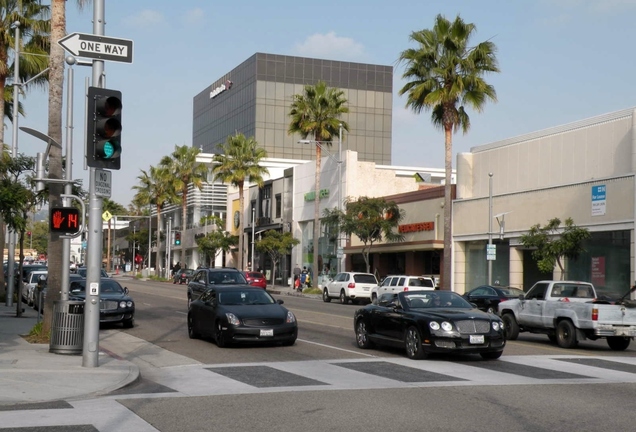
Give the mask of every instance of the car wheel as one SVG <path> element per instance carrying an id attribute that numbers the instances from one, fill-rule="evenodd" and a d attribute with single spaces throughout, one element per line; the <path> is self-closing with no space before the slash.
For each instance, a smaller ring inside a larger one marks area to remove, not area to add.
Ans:
<path id="1" fill-rule="evenodd" d="M 193 320 L 190 314 L 188 314 L 187 321 L 188 335 L 190 339 L 195 339 L 199 338 L 199 334 L 194 330 L 194 327 Z"/>
<path id="2" fill-rule="evenodd" d="M 519 327 L 513 314 L 511 313 L 505 313 L 502 318 L 504 325 L 505 336 L 507 340 L 516 340 L 518 336 L 519 332 Z"/>
<path id="3" fill-rule="evenodd" d="M 188 294 L 187 300 L 187 304 L 188 308 L 189 308 L 192 302 L 191 296 L 189 295 Z"/>
<path id="4" fill-rule="evenodd" d="M 356 341 L 358 346 L 363 349 L 367 349 L 373 347 L 373 343 L 369 338 L 368 332 L 367 325 L 366 321 L 364 319 L 360 319 L 357 323 L 355 329 L 356 337 Z"/>
<path id="5" fill-rule="evenodd" d="M 630 338 L 628 337 L 607 337 L 607 341 L 608 345 L 612 350 L 617 351 L 623 351 L 627 349 L 630 344 Z"/>
<path id="6" fill-rule="evenodd" d="M 331 298 L 329 296 L 328 290 L 326 287 L 323 291 L 323 302 L 331 302 Z"/>
<path id="7" fill-rule="evenodd" d="M 559 322 L 556 329 L 557 344 L 563 348 L 574 348 L 578 343 L 576 336 L 576 330 L 574 326 L 571 321 L 566 319 Z"/>
<path id="8" fill-rule="evenodd" d="M 420 333 L 413 325 L 407 329 L 405 339 L 405 346 L 408 358 L 417 360 L 427 358 L 427 353 L 423 350 Z"/>
<path id="9" fill-rule="evenodd" d="M 503 353 L 503 351 L 499 351 L 495 352 L 488 352 L 480 353 L 480 356 L 485 360 L 493 360 L 497 359 L 501 357 Z"/>
<path id="10" fill-rule="evenodd" d="M 134 316 L 129 319 L 123 320 L 123 322 L 122 323 L 124 328 L 133 328 L 134 326 Z"/>
<path id="11" fill-rule="evenodd" d="M 340 293 L 340 303 L 342 304 L 346 304 L 348 303 L 348 299 L 347 298 L 344 290 L 343 289 Z"/>
<path id="12" fill-rule="evenodd" d="M 222 329 L 222 325 L 220 321 L 216 324 L 215 341 L 216 343 L 219 348 L 224 348 L 228 346 L 229 345 L 227 341 L 225 333 Z"/>

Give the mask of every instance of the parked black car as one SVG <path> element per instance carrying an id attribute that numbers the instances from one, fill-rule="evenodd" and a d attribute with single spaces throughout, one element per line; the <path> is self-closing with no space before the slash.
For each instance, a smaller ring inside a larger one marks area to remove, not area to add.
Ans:
<path id="1" fill-rule="evenodd" d="M 32 308 L 42 313 L 43 313 L 44 309 L 44 304 L 46 300 L 48 289 L 48 274 L 43 280 L 41 284 L 38 284 L 35 289 L 33 295 L 33 301 Z M 83 278 L 77 274 L 69 273 L 69 285 L 76 281 L 82 280 Z"/>
<path id="2" fill-rule="evenodd" d="M 482 285 L 464 294 L 463 297 L 470 302 L 476 304 L 479 309 L 491 313 L 496 313 L 500 302 L 510 299 L 515 299 L 524 294 L 523 290 L 513 287 Z"/>
<path id="3" fill-rule="evenodd" d="M 223 286 L 227 285 L 240 286 L 249 286 L 249 285 L 242 272 L 234 268 L 215 268 L 197 269 L 188 284 L 187 295 L 188 305 L 194 300 L 198 298 L 208 289 L 214 286 Z"/>
<path id="4" fill-rule="evenodd" d="M 272 343 L 277 342 L 287 346 L 293 345 L 296 341 L 298 332 L 296 319 L 293 313 L 282 306 L 283 300 L 276 300 L 266 291 L 258 287 L 248 286 L 240 287 L 228 285 L 224 286 L 218 285 L 207 290 L 197 299 L 190 303 L 187 321 L 189 338 L 197 338 L 203 336 L 213 337 L 220 348 L 237 343 Z"/>
<path id="5" fill-rule="evenodd" d="M 129 296 L 129 292 L 128 288 L 122 287 L 115 279 L 109 278 L 101 278 L 100 283 L 100 323 L 122 323 L 125 328 L 132 328 L 134 325 L 134 319 L 135 307 L 133 299 Z M 75 300 L 84 301 L 86 294 L 86 279 L 71 281 L 69 293 L 69 300 Z"/>
<path id="6" fill-rule="evenodd" d="M 84 278 L 88 277 L 87 276 L 87 268 L 85 267 L 78 267 L 74 273 Z M 100 268 L 100 272 L 101 278 L 108 278 L 110 277 L 106 271 L 102 268 Z"/>
<path id="7" fill-rule="evenodd" d="M 448 291 L 407 291 L 395 294 L 389 293 L 381 295 L 377 304 L 370 304 L 356 311 L 354 318 L 354 327 L 357 345 L 361 348 L 370 348 L 375 344 L 392 346 L 405 349 L 408 357 L 412 359 L 424 359 L 431 353 L 464 353 L 469 354 L 478 353 L 485 359 L 497 359 L 502 355 L 505 344 L 503 323 L 498 316 L 481 311 L 475 308 L 458 294 Z"/>

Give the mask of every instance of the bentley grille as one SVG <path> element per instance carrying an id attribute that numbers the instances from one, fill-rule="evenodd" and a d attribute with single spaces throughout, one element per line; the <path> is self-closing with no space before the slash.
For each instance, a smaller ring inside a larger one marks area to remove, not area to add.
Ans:
<path id="1" fill-rule="evenodd" d="M 490 322 L 481 320 L 464 320 L 455 322 L 455 324 L 461 334 L 479 334 L 488 333 L 490 330 Z"/>

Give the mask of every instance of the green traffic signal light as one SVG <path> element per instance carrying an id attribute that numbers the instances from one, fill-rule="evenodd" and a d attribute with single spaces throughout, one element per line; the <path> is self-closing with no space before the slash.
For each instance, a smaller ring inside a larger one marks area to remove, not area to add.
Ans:
<path id="1" fill-rule="evenodd" d="M 87 121 L 87 165 L 91 167 L 114 169 L 120 169 L 121 143 L 121 113 L 122 109 L 121 92 L 114 90 L 93 87 L 89 87 L 88 95 L 89 109 Z"/>

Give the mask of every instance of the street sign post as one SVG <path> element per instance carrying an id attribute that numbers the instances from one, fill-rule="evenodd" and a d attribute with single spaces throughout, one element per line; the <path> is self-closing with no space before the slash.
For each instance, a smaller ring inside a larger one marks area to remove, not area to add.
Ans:
<path id="1" fill-rule="evenodd" d="M 102 60 L 132 63 L 133 57 L 133 41 L 126 39 L 108 37 L 91 34 L 79 33 L 75 32 L 68 35 L 58 41 L 58 44 L 75 56 L 83 57 Z"/>
<path id="2" fill-rule="evenodd" d="M 494 244 L 487 244 L 487 259 L 488 261 L 492 261 L 496 260 L 496 245 Z"/>

